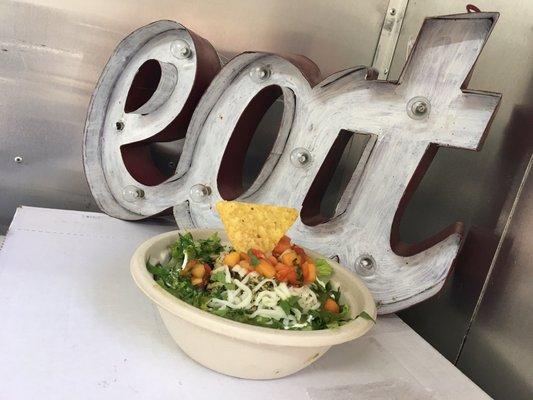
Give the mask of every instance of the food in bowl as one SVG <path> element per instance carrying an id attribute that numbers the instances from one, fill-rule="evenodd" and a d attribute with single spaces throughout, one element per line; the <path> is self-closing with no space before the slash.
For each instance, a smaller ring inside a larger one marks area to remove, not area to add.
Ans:
<path id="1" fill-rule="evenodd" d="M 206 239 L 194 239 L 191 233 L 179 234 L 178 240 L 168 247 L 168 256 L 166 262 L 147 262 L 147 268 L 159 285 L 176 297 L 196 307 L 222 317 L 248 324 L 271 328 L 290 330 L 315 330 L 337 328 L 352 319 L 348 305 L 340 303 L 341 289 L 330 281 L 333 271 L 331 266 L 324 258 L 314 259 L 307 255 L 304 249 L 292 243 L 287 236 L 283 236 L 271 252 L 266 253 L 253 247 L 245 252 L 239 252 L 230 246 L 223 246 L 217 233 Z M 373 319 L 363 310 L 355 318 L 359 317 Z"/>
<path id="2" fill-rule="evenodd" d="M 336 323 L 329 322 L 331 329 L 315 329 L 311 326 L 296 327 L 289 317 L 285 328 L 284 318 L 271 323 L 283 329 L 272 329 L 276 326 L 253 325 L 204 311 L 193 304 L 207 304 L 199 299 L 207 293 L 196 289 L 206 288 L 209 284 L 219 282 L 226 292 L 226 280 L 220 275 L 212 279 L 214 268 L 208 274 L 209 282 L 205 279 L 207 272 L 204 264 L 204 274 L 197 265 L 211 262 L 215 268 L 217 258 L 221 258 L 222 266 L 226 264 L 233 280 L 233 272 L 229 265 L 238 257 L 234 254 L 224 261 L 231 252 L 229 246 L 238 252 L 241 264 L 241 252 L 247 254 L 252 263 L 252 254 L 260 261 L 261 257 L 254 253 L 248 254 L 247 249 L 261 250 L 264 254 L 275 253 L 274 248 L 280 242 L 288 244 L 293 251 L 293 246 L 284 234 L 295 218 L 295 210 L 271 206 L 229 202 L 217 205 L 226 230 L 200 229 L 168 232 L 149 239 L 138 247 L 131 259 L 131 273 L 136 284 L 149 299 L 154 302 L 169 333 L 183 351 L 200 364 L 221 373 L 236 377 L 252 379 L 268 379 L 279 378 L 295 373 L 319 359 L 331 346 L 353 340 L 363 335 L 373 327 L 377 311 L 374 301 L 369 291 L 358 277 L 332 260 L 326 260 L 332 270 L 329 286 L 333 291 L 342 286 L 337 303 L 340 315 L 345 308 L 351 317 Z M 169 263 L 180 267 L 178 255 L 184 252 L 201 263 L 193 263 L 183 276 L 188 276 L 189 281 L 181 279 L 182 275 L 174 276 L 183 285 L 180 296 L 174 296 L 162 276 L 168 272 L 150 268 L 154 274 L 147 269 L 147 262 L 152 266 L 161 268 Z M 264 270 L 255 268 L 244 276 L 257 272 L 256 280 L 273 279 L 278 286 L 284 283 L 289 289 L 292 275 L 268 278 Z M 317 277 L 321 274 L 319 260 L 325 258 L 309 249 L 303 249 L 307 257 L 314 261 Z M 295 281 L 302 283 L 291 286 L 295 289 L 303 287 L 304 273 Z M 232 222 L 223 216 L 225 207 L 231 210 Z M 178 243 L 194 246 L 189 250 L 179 249 Z M 227 313 L 245 313 L 233 309 L 226 304 Z M 291 300 L 287 309 L 297 316 Z M 225 313 L 222 303 L 217 309 Z M 277 255 L 273 254 L 278 260 L 285 250 Z M 242 225 L 236 229 L 233 223 Z M 177 254 L 170 254 L 173 248 Z M 213 260 L 215 252 L 218 256 Z M 266 323 L 267 319 L 259 321 Z"/>

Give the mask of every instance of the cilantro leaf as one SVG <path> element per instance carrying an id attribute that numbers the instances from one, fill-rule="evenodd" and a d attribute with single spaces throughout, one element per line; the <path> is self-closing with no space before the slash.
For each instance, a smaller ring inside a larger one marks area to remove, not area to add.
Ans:
<path id="1" fill-rule="evenodd" d="M 257 267 L 260 263 L 260 262 L 257 256 L 250 250 L 248 251 L 248 255 L 250 258 L 250 264 L 255 267 L 256 265 Z"/>
<path id="2" fill-rule="evenodd" d="M 286 314 L 289 314 L 292 308 L 296 307 L 299 308 L 298 305 L 298 297 L 296 296 L 291 296 L 286 299 L 280 301 L 278 304 L 283 310 Z"/>
<path id="3" fill-rule="evenodd" d="M 286 314 L 289 314 L 291 309 L 289 302 L 286 300 L 281 300 L 278 304 L 283 310 Z"/>
<path id="4" fill-rule="evenodd" d="M 155 265 L 153 265 L 148 262 L 147 263 L 147 269 L 156 279 L 160 277 L 161 278 L 167 277 L 170 273 L 168 269 L 164 267 L 159 264 Z"/>
<path id="5" fill-rule="evenodd" d="M 207 239 L 202 239 L 194 240 L 190 233 L 183 234 L 180 234 L 177 241 L 170 246 L 171 258 L 168 265 L 172 268 L 180 266 L 183 262 L 186 253 L 189 260 L 194 259 L 204 263 L 212 264 L 214 261 L 224 249 L 219 238 L 217 233 L 215 233 Z"/>

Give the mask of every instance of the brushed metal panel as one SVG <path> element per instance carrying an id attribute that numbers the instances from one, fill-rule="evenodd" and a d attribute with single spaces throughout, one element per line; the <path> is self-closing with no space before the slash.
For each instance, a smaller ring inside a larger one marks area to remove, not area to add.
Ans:
<path id="1" fill-rule="evenodd" d="M 531 284 L 533 280 L 533 249 L 531 237 L 533 233 L 533 174 L 529 173 L 525 181 L 520 196 L 517 201 L 497 258 L 477 314 L 457 364 L 467 375 L 477 382 L 494 398 L 524 400 L 533 398 L 533 303 L 531 295 Z"/>
<path id="2" fill-rule="evenodd" d="M 134 2 L 123 0 L 108 1 L 48 0 L 21 2 L 2 0 L 0 4 L 0 232 L 5 230 L 18 204 L 86 210 L 96 209 L 83 174 L 81 159 L 81 141 L 85 116 L 90 96 L 105 62 L 118 42 L 134 29 L 157 19 L 175 19 L 211 41 L 225 59 L 246 50 L 255 50 L 303 54 L 314 60 L 326 75 L 338 70 L 358 64 L 371 64 L 388 1 L 378 0 L 324 2 L 320 0 L 221 1 L 163 0 Z M 16 155 L 24 158 L 20 164 L 13 161 Z"/>
<path id="3" fill-rule="evenodd" d="M 469 329 L 470 319 L 478 301 L 487 274 L 498 243 L 498 236 L 491 232 L 477 227 L 472 227 L 466 236 L 463 247 L 453 269 L 440 293 L 424 302 L 401 312 L 397 314 L 419 334 L 441 353 L 444 357 L 453 362 L 457 359 L 463 342 Z"/>
<path id="4" fill-rule="evenodd" d="M 514 290 L 514 285 L 525 286 L 531 274 L 531 256 L 522 258 L 524 273 L 521 277 L 511 262 L 501 265 L 499 275 L 493 275 L 487 283 L 498 295 L 486 293 L 489 298 L 481 308 L 479 325 L 475 324 L 469 334 L 469 328 L 485 282 L 492 258 L 508 217 L 533 148 L 531 130 L 533 119 L 533 2 L 524 1 L 512 2 L 480 0 L 474 3 L 483 11 L 500 11 L 498 23 L 476 65 L 468 88 L 502 92 L 503 96 L 501 105 L 481 151 L 476 153 L 455 149 L 440 149 L 405 213 L 401 229 L 402 236 L 407 240 L 415 242 L 454 221 L 462 220 L 472 230 L 458 259 L 455 271 L 441 294 L 431 300 L 400 313 L 402 318 L 451 361 L 457 361 L 460 354 L 458 366 L 480 386 L 499 398 L 516 398 L 532 388 L 524 383 L 531 380 L 531 341 L 529 337 L 533 323 L 530 310 L 532 302 L 525 289 Z M 399 74 L 409 47 L 424 18 L 428 16 L 464 12 L 465 2 L 454 0 L 444 2 L 435 0 L 410 0 L 389 77 L 394 80 Z M 496 298 L 500 305 L 489 312 Z M 527 233 L 522 229 L 522 240 L 527 240 Z M 514 316 L 510 322 L 502 313 Z M 488 338 L 500 337 L 500 342 Z M 466 339 L 464 353 L 460 353 Z"/>

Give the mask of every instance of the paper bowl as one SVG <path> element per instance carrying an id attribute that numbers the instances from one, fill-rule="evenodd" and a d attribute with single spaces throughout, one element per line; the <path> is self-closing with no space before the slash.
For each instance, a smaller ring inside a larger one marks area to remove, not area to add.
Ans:
<path id="1" fill-rule="evenodd" d="M 333 345 L 340 344 L 360 337 L 373 327 L 374 323 L 363 318 L 358 318 L 336 329 L 312 331 L 288 331 L 254 326 L 237 322 L 220 317 L 192 306 L 173 296 L 158 285 L 146 268 L 146 262 L 152 258 L 160 258 L 170 244 L 176 241 L 180 231 L 172 231 L 151 238 L 138 247 L 131 259 L 131 271 L 134 281 L 144 294 L 155 303 L 170 334 L 181 349 L 194 360 L 208 368 L 227 375 L 250 379 L 270 379 L 283 377 L 294 373 L 308 366 L 320 357 Z M 341 302 L 349 305 L 352 315 L 357 315 L 364 310 L 375 319 L 376 309 L 374 301 L 369 291 L 358 277 L 333 261 L 329 261 L 334 270 L 332 281 L 340 285 L 342 294 Z M 227 242 L 227 237 L 222 230 L 186 230 L 191 233 L 195 239 L 205 239 L 217 231 L 223 242 Z M 322 258 L 318 254 L 306 249 L 307 253 L 314 258 Z"/>

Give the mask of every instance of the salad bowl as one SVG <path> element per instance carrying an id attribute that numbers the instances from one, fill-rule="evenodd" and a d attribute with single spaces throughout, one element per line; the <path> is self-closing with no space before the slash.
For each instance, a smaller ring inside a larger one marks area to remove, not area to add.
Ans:
<path id="1" fill-rule="evenodd" d="M 137 248 L 132 257 L 130 266 L 133 279 L 142 292 L 156 304 L 165 325 L 173 339 L 188 356 L 202 365 L 215 371 L 232 376 L 250 379 L 271 379 L 283 377 L 294 373 L 306 367 L 323 355 L 332 346 L 353 340 L 363 335 L 373 327 L 374 322 L 366 318 L 358 317 L 337 328 L 331 329 L 303 331 L 283 330 L 250 325 L 224 318 L 199 309 L 171 295 L 156 282 L 146 266 L 148 261 L 165 259 L 167 252 L 167 248 L 178 239 L 179 235 L 188 232 L 196 239 L 206 239 L 216 232 L 224 243 L 228 242 L 226 234 L 221 230 L 191 229 L 186 231 L 172 231 L 154 237 L 146 241 Z M 334 271 L 331 281 L 342 288 L 341 300 L 350 307 L 351 316 L 355 317 L 364 311 L 375 320 L 376 310 L 374 301 L 369 291 L 357 276 L 331 260 L 330 263 Z M 310 257 L 317 258 L 322 256 L 305 248 Z"/>

